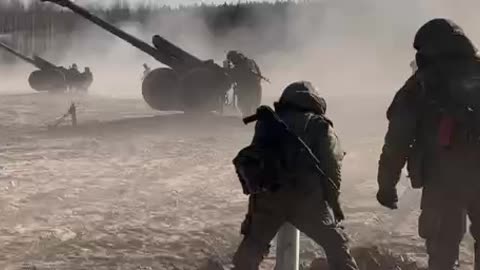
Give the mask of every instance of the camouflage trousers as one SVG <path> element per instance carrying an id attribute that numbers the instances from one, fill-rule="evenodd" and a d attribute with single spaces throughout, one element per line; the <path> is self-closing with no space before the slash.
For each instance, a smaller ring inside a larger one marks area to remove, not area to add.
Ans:
<path id="1" fill-rule="evenodd" d="M 476 259 L 475 270 L 480 270 L 480 256 L 478 246 L 480 239 L 480 189 L 475 189 L 473 184 L 472 186 L 463 190 L 459 187 L 428 186 L 423 189 L 422 202 L 422 211 L 419 220 L 419 235 L 426 240 L 426 246 L 429 257 L 429 270 L 447 270 L 458 269 L 459 246 L 466 232 L 467 216 L 471 219 L 470 231 L 476 242 L 475 247 L 475 255 Z"/>
<path id="2" fill-rule="evenodd" d="M 348 240 L 341 228 L 337 225 L 329 208 L 324 200 L 321 190 L 306 193 L 291 191 L 279 191 L 275 193 L 257 194 L 250 198 L 248 219 L 242 226 L 244 238 L 233 258 L 234 270 L 257 270 L 268 248 L 271 241 L 284 223 L 289 222 L 316 242 L 323 247 L 326 252 L 331 270 L 354 270 L 358 269 L 357 265 L 350 253 L 348 245 Z"/>

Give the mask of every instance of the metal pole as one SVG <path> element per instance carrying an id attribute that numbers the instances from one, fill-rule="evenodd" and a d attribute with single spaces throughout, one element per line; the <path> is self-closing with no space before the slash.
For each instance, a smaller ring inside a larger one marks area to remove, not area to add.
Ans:
<path id="1" fill-rule="evenodd" d="M 277 235 L 276 263 L 275 270 L 299 270 L 299 238 L 300 232 L 292 225 L 286 222 L 279 231 Z"/>
<path id="2" fill-rule="evenodd" d="M 70 106 L 69 112 L 71 115 L 72 122 L 72 126 L 77 126 L 77 122 L 76 107 L 74 103 L 72 103 L 71 108 Z"/>

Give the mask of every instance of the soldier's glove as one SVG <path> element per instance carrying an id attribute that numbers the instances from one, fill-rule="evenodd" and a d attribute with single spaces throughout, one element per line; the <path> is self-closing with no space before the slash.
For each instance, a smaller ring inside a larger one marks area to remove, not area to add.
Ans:
<path id="1" fill-rule="evenodd" d="M 251 223 L 251 215 L 249 214 L 248 213 L 245 217 L 244 221 L 241 224 L 240 233 L 245 236 L 247 236 L 249 234 Z"/>
<path id="2" fill-rule="evenodd" d="M 394 209 L 398 209 L 398 197 L 396 188 L 390 188 L 388 189 L 384 188 L 380 188 L 376 196 L 378 202 L 383 206 L 393 210 Z"/>

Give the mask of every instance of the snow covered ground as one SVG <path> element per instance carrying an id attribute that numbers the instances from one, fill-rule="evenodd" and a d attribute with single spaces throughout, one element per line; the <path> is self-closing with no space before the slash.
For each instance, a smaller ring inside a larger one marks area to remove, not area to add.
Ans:
<path id="1" fill-rule="evenodd" d="M 250 142 L 253 126 L 244 126 L 238 116 L 189 117 L 182 114 L 166 114 L 153 111 L 140 99 L 114 99 L 91 95 L 85 97 L 36 93 L 0 95 L 0 269 L 7 269 L 87 269 L 195 269 L 212 255 L 227 263 L 240 240 L 239 226 L 246 210 L 246 197 L 242 194 L 231 164 L 232 159 L 240 148 Z M 345 224 L 355 246 L 374 242 L 388 243 L 395 251 L 410 253 L 421 261 L 425 259 L 423 244 L 416 234 L 419 195 L 417 191 L 406 191 L 398 212 L 391 212 L 380 208 L 375 201 L 377 161 L 385 129 L 384 109 L 391 96 L 350 100 L 340 97 L 329 99 L 329 114 L 334 121 L 347 153 L 344 168 L 343 200 L 348 220 Z M 49 131 L 46 126 L 67 111 L 71 101 L 76 101 L 79 127 L 74 129 L 65 124 Z M 309 260 L 320 251 L 308 239 L 302 238 L 302 259 Z M 462 258 L 467 266 L 471 261 L 471 240 L 467 240 L 462 248 Z M 408 184 L 405 180 L 399 190 L 406 190 Z M 272 269 L 268 261 L 264 269 Z"/>

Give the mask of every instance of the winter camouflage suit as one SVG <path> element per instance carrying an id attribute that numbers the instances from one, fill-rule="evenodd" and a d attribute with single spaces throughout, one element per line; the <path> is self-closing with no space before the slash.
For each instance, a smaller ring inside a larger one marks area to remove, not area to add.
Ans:
<path id="1" fill-rule="evenodd" d="M 242 231 L 244 238 L 234 257 L 235 270 L 256 270 L 261 262 L 270 242 L 275 236 L 280 227 L 287 221 L 310 237 L 325 249 L 332 270 L 350 270 L 357 269 L 356 263 L 349 253 L 348 241 L 346 236 L 338 225 L 325 200 L 321 183 L 322 179 L 302 160 L 293 158 L 298 154 L 298 146 L 286 146 L 286 156 L 291 158 L 286 162 L 298 171 L 297 178 L 275 192 L 261 193 L 250 196 L 247 218 L 242 225 Z M 326 110 L 325 102 L 317 93 L 309 82 L 298 82 L 292 84 L 285 89 L 279 101 L 275 105 L 275 110 L 288 126 L 310 146 L 314 154 L 320 159 L 324 171 L 339 185 L 341 181 L 341 162 L 344 155 L 331 123 L 324 115 Z M 262 127 L 262 122 L 258 122 L 252 144 L 259 143 L 266 139 L 268 131 Z"/>
<path id="2" fill-rule="evenodd" d="M 466 216 L 471 219 L 471 233 L 478 243 L 480 238 L 480 145 L 478 138 L 474 139 L 464 126 L 454 127 L 449 148 L 440 143 L 442 135 L 440 127 L 442 116 L 434 97 L 445 83 L 445 79 L 459 71 L 464 70 L 479 60 L 475 56 L 476 50 L 460 28 L 452 22 L 444 19 L 434 19 L 420 28 L 415 37 L 414 47 L 417 51 L 416 60 L 419 69 L 397 93 L 387 112 L 389 124 L 379 164 L 378 178 L 379 190 L 377 194 L 378 201 L 387 208 L 396 209 L 398 200 L 396 188 L 402 169 L 406 163 L 413 186 L 419 188 L 423 188 L 421 207 L 421 215 L 419 219 L 419 235 L 426 240 L 426 246 L 429 257 L 429 270 L 448 270 L 457 269 L 458 265 L 459 245 L 466 231 Z M 431 76 L 433 66 L 443 75 Z M 480 270 L 480 265 L 477 260 L 475 270 Z M 479 258 L 479 251 L 476 247 L 476 257 Z"/>

